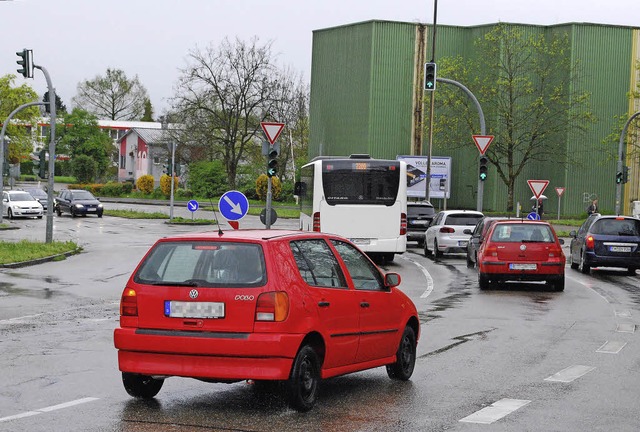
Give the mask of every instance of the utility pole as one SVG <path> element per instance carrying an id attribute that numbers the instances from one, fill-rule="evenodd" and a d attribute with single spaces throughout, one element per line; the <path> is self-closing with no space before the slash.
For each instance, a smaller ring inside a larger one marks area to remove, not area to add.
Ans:
<path id="1" fill-rule="evenodd" d="M 431 167 L 431 163 L 433 143 L 433 131 L 434 109 L 435 104 L 434 95 L 435 91 L 430 91 L 430 100 L 429 134 L 428 155 L 427 161 L 425 197 L 426 202 L 430 200 Z M 436 38 L 437 16 L 437 0 L 434 0 L 434 17 L 433 22 L 431 43 L 432 45 L 432 53 L 430 62 L 435 63 Z"/>

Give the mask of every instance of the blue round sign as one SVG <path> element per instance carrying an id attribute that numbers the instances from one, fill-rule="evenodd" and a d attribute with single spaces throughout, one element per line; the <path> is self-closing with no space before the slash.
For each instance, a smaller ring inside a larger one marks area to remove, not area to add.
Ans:
<path id="1" fill-rule="evenodd" d="M 219 210 L 223 217 L 224 217 L 228 220 L 234 221 L 242 218 L 247 214 L 249 207 L 249 202 L 245 195 L 241 192 L 233 190 L 235 191 L 229 191 L 223 194 L 220 199 L 218 205 Z"/>
<path id="2" fill-rule="evenodd" d="M 528 220 L 540 220 L 540 217 L 536 212 L 532 212 L 528 214 L 527 217 Z"/>
<path id="3" fill-rule="evenodd" d="M 194 212 L 198 210 L 199 206 L 199 203 L 195 200 L 191 200 L 187 202 L 187 207 L 190 212 Z"/>

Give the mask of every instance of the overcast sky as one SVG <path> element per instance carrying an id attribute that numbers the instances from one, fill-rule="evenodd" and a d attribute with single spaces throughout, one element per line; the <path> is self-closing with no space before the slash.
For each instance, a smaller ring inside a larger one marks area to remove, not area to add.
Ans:
<path id="1" fill-rule="evenodd" d="M 103 74 L 108 67 L 122 69 L 130 77 L 137 75 L 149 93 L 156 116 L 165 110 L 188 51 L 211 44 L 217 46 L 224 37 L 248 40 L 256 35 L 262 43 L 272 40 L 277 62 L 301 72 L 307 81 L 310 77 L 312 34 L 315 30 L 375 19 L 396 21 L 432 23 L 434 16 L 434 0 L 224 0 L 12 0 L 0 0 L 0 76 L 12 73 L 17 75 L 16 52 L 26 48 L 33 50 L 35 63 L 47 69 L 58 94 L 70 109 L 78 82 Z M 437 23 L 464 26 L 503 22 L 547 25 L 571 22 L 585 22 L 640 27 L 640 2 L 636 0 L 614 0 L 599 3 L 580 0 L 438 0 Z M 34 80 L 26 80 L 41 95 L 47 90 L 46 81 L 41 72 L 36 71 Z M 20 75 L 16 83 L 21 84 L 25 81 Z"/>

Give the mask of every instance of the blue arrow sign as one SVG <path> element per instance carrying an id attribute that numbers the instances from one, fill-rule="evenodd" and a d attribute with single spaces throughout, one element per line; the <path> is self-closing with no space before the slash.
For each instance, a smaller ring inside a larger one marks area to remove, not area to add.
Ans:
<path id="1" fill-rule="evenodd" d="M 187 207 L 190 212 L 194 212 L 198 210 L 199 206 L 199 203 L 195 200 L 191 200 L 187 202 Z"/>
<path id="2" fill-rule="evenodd" d="M 540 220 L 540 217 L 536 212 L 532 212 L 528 214 L 527 217 L 528 220 Z"/>
<path id="3" fill-rule="evenodd" d="M 218 205 L 219 210 L 223 217 L 229 220 L 233 221 L 241 219 L 247 214 L 249 207 L 249 202 L 245 195 L 241 192 L 233 190 L 235 191 L 229 191 L 223 194 L 220 199 Z"/>

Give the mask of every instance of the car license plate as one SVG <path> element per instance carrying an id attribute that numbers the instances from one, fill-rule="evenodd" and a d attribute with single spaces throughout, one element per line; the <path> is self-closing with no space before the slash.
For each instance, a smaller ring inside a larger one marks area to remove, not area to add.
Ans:
<path id="1" fill-rule="evenodd" d="M 527 264 L 515 263 L 510 263 L 509 266 L 510 270 L 534 270 L 538 269 L 536 264 L 532 264 L 526 263 Z"/>
<path id="2" fill-rule="evenodd" d="M 94 208 L 87 208 L 87 211 L 90 212 L 94 212 L 98 209 Z"/>
<path id="3" fill-rule="evenodd" d="M 369 245 L 370 243 L 370 239 L 364 238 L 354 238 L 350 240 L 357 245 Z"/>
<path id="4" fill-rule="evenodd" d="M 468 243 L 468 241 L 458 241 L 458 245 L 461 247 L 466 247 Z"/>
<path id="5" fill-rule="evenodd" d="M 610 252 L 620 252 L 627 253 L 631 252 L 631 247 L 629 246 L 610 246 L 609 249 Z"/>
<path id="6" fill-rule="evenodd" d="M 194 302 L 172 301 L 165 301 L 164 306 L 164 314 L 169 317 L 190 318 L 223 318 L 225 315 L 225 304 L 221 302 Z"/>

